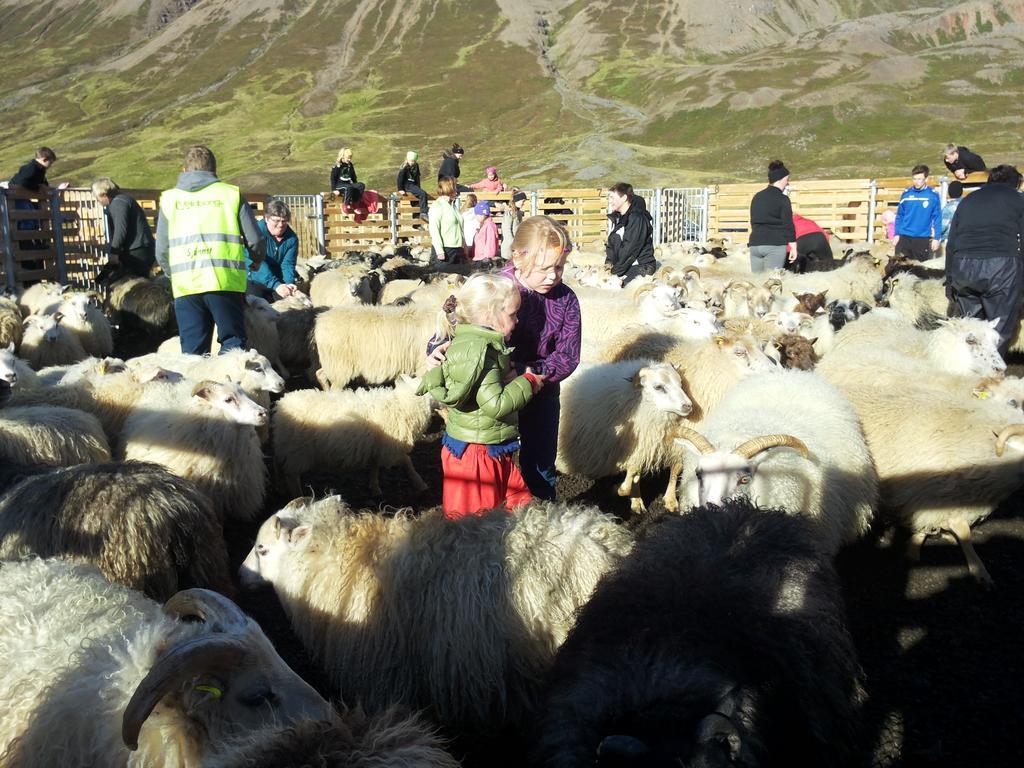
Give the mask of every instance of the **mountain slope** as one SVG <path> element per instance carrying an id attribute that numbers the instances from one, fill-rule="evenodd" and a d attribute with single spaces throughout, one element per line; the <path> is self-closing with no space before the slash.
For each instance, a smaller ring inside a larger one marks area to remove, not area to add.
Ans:
<path id="1" fill-rule="evenodd" d="M 48 143 L 63 157 L 52 176 L 81 183 L 107 173 L 126 186 L 165 186 L 174 179 L 184 146 L 205 141 L 217 151 L 223 175 L 254 188 L 293 192 L 325 189 L 330 164 L 339 146 L 353 146 L 362 180 L 387 191 L 406 149 L 420 150 L 425 179 L 432 180 L 441 148 L 455 139 L 468 147 L 463 174 L 474 177 L 492 162 L 517 183 L 594 185 L 625 178 L 642 185 L 759 178 L 770 155 L 783 156 L 797 175 L 827 177 L 903 174 L 916 161 L 938 165 L 940 145 L 951 139 L 970 145 L 990 160 L 1015 159 L 1020 148 L 1013 118 L 1024 77 L 1024 0 L 975 2 L 872 0 L 663 0 L 630 6 L 605 0 L 114 0 L 105 3 L 73 0 L 0 0 L 0 49 L 7 67 L 0 83 L 0 112 L 11 139 L 0 148 L 0 174 L 11 174 L 37 144 Z"/>

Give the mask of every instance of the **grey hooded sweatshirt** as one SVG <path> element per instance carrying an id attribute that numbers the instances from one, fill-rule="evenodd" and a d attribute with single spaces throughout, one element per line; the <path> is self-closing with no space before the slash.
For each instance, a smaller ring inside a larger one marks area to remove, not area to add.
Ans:
<path id="1" fill-rule="evenodd" d="M 265 258 L 265 244 L 264 237 L 258 226 L 255 215 L 248 203 L 242 200 L 238 214 L 239 223 L 243 239 L 252 259 L 253 269 L 258 268 Z M 221 180 L 214 173 L 207 171 L 185 171 L 179 175 L 176 185 L 177 189 L 193 192 Z M 156 239 L 156 259 L 165 274 L 170 275 L 168 235 L 165 217 L 158 217 Z"/>

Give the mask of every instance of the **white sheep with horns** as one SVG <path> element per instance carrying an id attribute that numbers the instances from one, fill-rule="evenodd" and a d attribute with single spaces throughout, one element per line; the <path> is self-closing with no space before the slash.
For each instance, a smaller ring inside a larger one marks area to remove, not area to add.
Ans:
<path id="1" fill-rule="evenodd" d="M 72 332 L 78 339 L 82 346 L 89 355 L 101 358 L 111 355 L 113 351 L 113 340 L 110 322 L 101 309 L 102 298 L 94 291 L 67 293 L 58 310 L 63 316 L 62 325 Z"/>
<path id="2" fill-rule="evenodd" d="M 354 513 L 338 496 L 320 500 L 296 499 L 264 522 L 239 574 L 244 587 L 271 583 L 299 638 L 351 703 L 360 703 L 373 711 L 395 704 L 428 710 L 439 722 L 455 726 L 490 727 L 497 723 L 525 725 L 529 711 L 535 706 L 547 670 L 573 622 L 576 611 L 588 598 L 599 578 L 632 548 L 632 536 L 616 521 L 596 508 L 534 501 L 513 516 L 501 509 L 452 521 L 435 509 L 417 517 Z"/>
<path id="3" fill-rule="evenodd" d="M 853 542 L 868 530 L 878 501 L 878 477 L 855 409 L 839 390 L 814 373 L 791 370 L 749 377 L 737 383 L 702 424 L 701 433 L 683 426 L 678 429 L 678 440 L 694 454 L 694 461 L 687 461 L 679 486 L 680 505 L 690 508 L 739 496 L 750 497 L 757 505 L 807 516 L 815 526 L 824 552 L 834 555 L 842 545 Z"/>
<path id="4" fill-rule="evenodd" d="M 306 717 L 320 718 L 329 716 L 331 707 L 284 663 L 258 625 L 226 597 L 200 588 L 177 593 L 163 606 L 126 587 L 109 583 L 93 566 L 32 559 L 0 563 L 0 593 L 3 597 L 4 622 L 0 623 L 0 656 L 6 664 L 0 679 L 0 764 L 22 768 L 52 768 L 56 766 L 176 768 L 199 765 L 218 752 L 232 754 L 252 732 Z"/>

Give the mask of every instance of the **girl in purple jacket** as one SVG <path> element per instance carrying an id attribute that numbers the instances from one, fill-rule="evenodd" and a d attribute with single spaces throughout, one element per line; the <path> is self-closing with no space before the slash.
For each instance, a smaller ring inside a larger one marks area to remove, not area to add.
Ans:
<path id="1" fill-rule="evenodd" d="M 565 228 L 548 216 L 534 216 L 524 220 L 520 225 L 512 245 L 512 261 L 501 273 L 512 278 L 520 291 L 521 299 L 517 325 L 508 342 L 515 347 L 510 360 L 519 374 L 529 371 L 545 376 L 543 388 L 519 413 L 520 449 L 520 468 L 532 494 L 538 498 L 555 499 L 555 468 L 560 410 L 560 382 L 571 374 L 579 364 L 581 340 L 581 320 L 579 303 L 575 293 L 562 282 L 562 274 L 571 243 Z M 442 362 L 447 345 L 443 345 L 431 354 L 428 364 L 432 367 Z"/>

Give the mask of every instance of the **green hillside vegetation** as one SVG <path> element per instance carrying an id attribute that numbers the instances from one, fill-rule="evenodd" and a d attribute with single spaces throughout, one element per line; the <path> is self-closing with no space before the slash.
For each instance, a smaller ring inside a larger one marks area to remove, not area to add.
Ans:
<path id="1" fill-rule="evenodd" d="M 763 20 L 741 15 L 747 3 L 723 0 L 718 15 L 678 0 L 626 7 L 608 2 L 529 2 L 505 7 L 492 0 L 447 0 L 443 2 L 308 0 L 201 0 L 197 2 L 93 2 L 0 0 L 0 49 L 6 65 L 0 84 L 0 109 L 8 138 L 0 149 L 0 175 L 8 176 L 44 142 L 62 157 L 50 177 L 85 184 L 97 175 L 112 175 L 122 186 L 165 187 L 174 181 L 184 147 L 200 141 L 215 148 L 223 176 L 252 189 L 285 193 L 323 191 L 334 156 L 341 146 L 353 146 L 359 176 L 371 186 L 388 192 L 406 149 L 418 149 L 429 189 L 444 146 L 456 140 L 467 147 L 463 180 L 476 180 L 491 163 L 508 179 L 525 186 L 595 186 L 626 178 L 641 186 L 760 179 L 769 157 L 783 156 L 798 177 L 834 178 L 902 175 L 917 161 L 940 167 L 939 147 L 951 139 L 978 149 L 990 162 L 1022 159 L 1014 116 L 1024 76 L 1019 9 L 998 3 L 906 2 L 779 2 Z"/>

